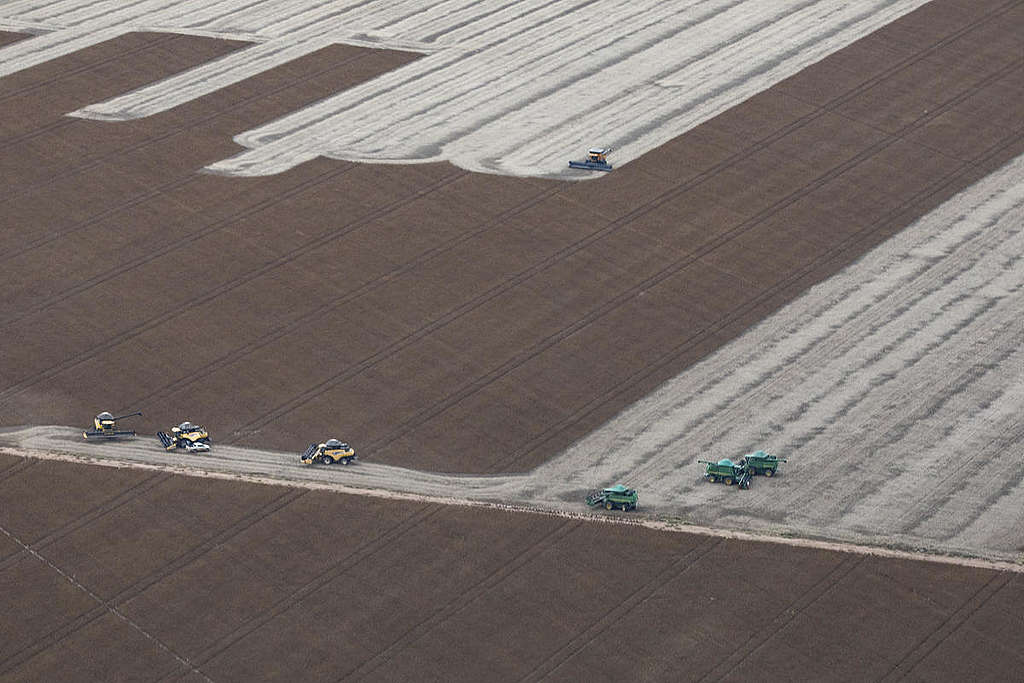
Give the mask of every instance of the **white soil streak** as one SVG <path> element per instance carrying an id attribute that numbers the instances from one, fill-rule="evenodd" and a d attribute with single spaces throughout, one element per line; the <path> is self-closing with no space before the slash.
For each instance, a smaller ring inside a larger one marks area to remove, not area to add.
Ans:
<path id="1" fill-rule="evenodd" d="M 235 138 L 250 151 L 209 166 L 211 172 L 241 175 L 265 175 L 282 172 L 318 156 L 353 161 L 412 163 L 447 161 L 471 171 L 511 175 L 586 179 L 596 174 L 567 169 L 567 161 L 595 145 L 614 146 L 614 164 L 623 165 L 924 4 L 927 0 L 795 0 L 784 3 L 755 0 L 523 0 L 369 1 L 140 0 L 135 2 L 35 1 L 0 6 L 0 26 L 49 32 L 0 49 L 0 77 L 133 30 L 158 30 L 264 41 L 130 93 L 72 112 L 75 116 L 119 121 L 157 114 L 337 42 L 423 52 L 423 58 Z"/>
<path id="2" fill-rule="evenodd" d="M 1005 561 L 1024 559 L 1024 462 L 1020 450 L 1024 398 L 1024 157 L 1019 158 L 927 215 L 841 273 L 819 285 L 730 344 L 673 379 L 556 458 L 525 475 L 480 476 L 419 472 L 365 461 L 349 467 L 305 467 L 296 455 L 218 445 L 210 456 L 167 455 L 153 438 L 104 445 L 83 442 L 80 431 L 65 427 L 34 427 L 0 432 L 0 443 L 16 448 L 146 466 L 168 467 L 303 486 L 317 485 L 353 492 L 378 492 L 460 503 L 503 504 L 582 515 L 587 491 L 619 481 L 639 490 L 645 518 L 777 537 L 787 535 Z M 750 491 L 704 482 L 698 459 L 732 458 L 763 447 L 789 459 L 775 479 L 756 478 Z"/>

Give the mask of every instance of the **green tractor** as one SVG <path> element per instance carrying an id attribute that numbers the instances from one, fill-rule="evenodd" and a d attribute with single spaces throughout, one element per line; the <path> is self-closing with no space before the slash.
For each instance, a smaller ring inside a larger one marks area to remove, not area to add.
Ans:
<path id="1" fill-rule="evenodd" d="M 591 507 L 602 505 L 608 510 L 612 510 L 618 508 L 624 511 L 636 509 L 638 498 L 636 490 L 628 488 L 620 484 L 612 487 L 593 492 L 586 497 L 586 504 Z"/>
<path id="2" fill-rule="evenodd" d="M 720 481 L 727 485 L 738 484 L 739 489 L 749 489 L 752 475 L 749 466 L 743 462 L 736 464 L 726 458 L 715 462 L 698 459 L 698 463 L 705 464 L 704 478 L 708 481 L 714 483 Z"/>
<path id="3" fill-rule="evenodd" d="M 761 450 L 745 455 L 739 462 L 740 466 L 746 464 L 752 475 L 763 475 L 767 477 L 773 477 L 777 472 L 779 462 L 787 462 L 786 458 L 780 458 Z"/>

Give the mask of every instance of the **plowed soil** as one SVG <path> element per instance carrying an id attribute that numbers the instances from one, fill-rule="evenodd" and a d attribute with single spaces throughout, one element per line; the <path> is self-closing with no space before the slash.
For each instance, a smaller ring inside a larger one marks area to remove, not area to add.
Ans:
<path id="1" fill-rule="evenodd" d="M 1024 574 L 739 541 L 558 517 L 403 502 L 4 456 L 0 462 L 0 584 L 8 597 L 0 655 L 0 675 L 6 680 L 457 680 L 729 680 L 1003 679 L 1024 664 L 1015 637 L 1024 600 Z M 34 491 L 59 493 L 60 505 Z"/>
<path id="2" fill-rule="evenodd" d="M 550 458 L 656 387 L 975 181 L 1024 152 L 1021 34 L 1024 2 L 938 0 L 600 180 L 572 184 L 471 175 L 447 165 L 372 166 L 316 160 L 280 176 L 240 180 L 195 171 L 236 151 L 231 135 L 415 58 L 413 54 L 336 46 L 157 117 L 112 125 L 62 115 L 238 48 L 233 42 L 138 32 L 0 80 L 0 425 L 82 424 L 99 410 L 144 410 L 137 428 L 149 433 L 186 417 L 206 423 L 219 443 L 294 450 L 329 432 L 344 437 L 374 461 L 428 471 L 523 472 Z M 547 516 L 405 502 L 0 456 L 0 589 L 8 598 L 0 617 L 0 676 L 10 680 L 483 680 L 912 679 L 1007 680 L 1024 665 L 1019 644 L 1024 587 L 1019 573 L 746 542 Z"/>

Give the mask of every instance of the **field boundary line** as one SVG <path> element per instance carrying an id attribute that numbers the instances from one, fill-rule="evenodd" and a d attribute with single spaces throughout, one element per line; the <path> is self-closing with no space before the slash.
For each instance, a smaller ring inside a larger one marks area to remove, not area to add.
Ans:
<path id="1" fill-rule="evenodd" d="M 935 549 L 923 548 L 908 550 L 896 547 L 858 543 L 840 540 L 827 540 L 806 535 L 798 535 L 788 530 L 781 532 L 766 531 L 758 532 L 701 526 L 671 519 L 613 516 L 521 504 L 501 503 L 475 499 L 437 496 L 331 483 L 318 480 L 287 479 L 239 472 L 217 472 L 176 464 L 161 465 L 125 461 L 112 457 L 78 455 L 70 452 L 48 451 L 0 446 L 0 454 L 29 458 L 89 464 L 105 467 L 151 469 L 184 476 L 213 478 L 264 485 L 292 487 L 400 501 L 449 505 L 572 518 L 598 523 L 637 526 L 657 531 L 711 536 L 746 542 L 760 542 L 889 559 L 913 560 L 1024 574 L 1024 557 L 1014 560 L 992 557 L 945 554 Z"/>

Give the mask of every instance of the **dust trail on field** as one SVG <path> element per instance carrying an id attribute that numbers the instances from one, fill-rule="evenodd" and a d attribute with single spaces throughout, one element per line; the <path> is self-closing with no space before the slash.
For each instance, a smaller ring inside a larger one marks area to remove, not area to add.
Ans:
<path id="1" fill-rule="evenodd" d="M 164 453 L 154 437 L 109 444 L 85 443 L 79 430 L 66 427 L 31 427 L 0 432 L 0 445 L 143 465 L 176 463 L 195 471 L 260 477 L 284 483 L 315 483 L 449 499 L 583 512 L 586 491 L 619 482 L 638 488 L 645 515 L 699 525 L 1014 560 L 1024 551 L 1024 421 L 1024 174 L 1024 156 L 947 202 L 833 278 L 817 286 L 722 349 L 670 381 L 553 460 L 526 474 L 490 476 L 432 473 L 374 463 L 369 453 L 355 466 L 306 467 L 292 454 L 216 445 L 211 456 L 187 456 Z M 750 491 L 703 482 L 697 459 L 734 458 L 762 447 L 789 459 L 775 479 L 756 478 Z"/>

